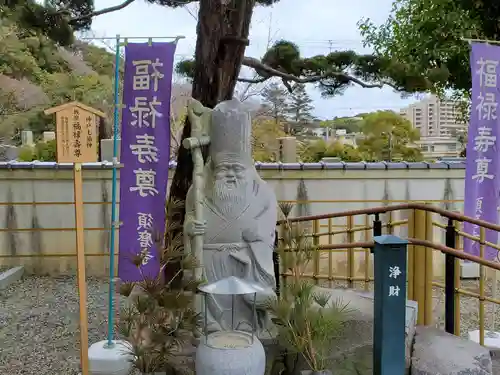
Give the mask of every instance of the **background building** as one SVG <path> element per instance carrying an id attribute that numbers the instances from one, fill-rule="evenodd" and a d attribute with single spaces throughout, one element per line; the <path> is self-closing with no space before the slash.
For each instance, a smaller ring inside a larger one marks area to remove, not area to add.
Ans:
<path id="1" fill-rule="evenodd" d="M 462 149 L 462 144 L 454 137 L 421 137 L 419 141 L 415 142 L 420 149 L 424 158 L 427 159 L 433 159 L 449 157 L 458 157 Z"/>
<path id="2" fill-rule="evenodd" d="M 421 137 L 450 137 L 455 138 L 462 133 L 466 131 L 468 125 L 458 121 L 458 109 L 453 101 L 447 100 L 440 100 L 436 95 L 432 95 L 420 101 L 401 109 L 400 115 L 409 120 L 418 131 L 419 129 Z"/>

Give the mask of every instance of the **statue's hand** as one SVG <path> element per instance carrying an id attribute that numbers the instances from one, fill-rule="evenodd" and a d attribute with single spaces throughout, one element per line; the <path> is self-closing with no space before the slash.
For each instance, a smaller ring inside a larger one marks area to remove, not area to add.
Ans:
<path id="1" fill-rule="evenodd" d="M 206 221 L 191 220 L 191 221 L 187 223 L 186 228 L 186 234 L 191 237 L 197 236 L 201 236 L 205 234 L 206 226 Z"/>
<path id="2" fill-rule="evenodd" d="M 253 225 L 243 230 L 242 235 L 244 241 L 249 242 L 255 242 L 260 241 L 263 239 L 262 238 L 259 234 L 259 230 L 257 225 L 255 222 L 255 225 Z"/>

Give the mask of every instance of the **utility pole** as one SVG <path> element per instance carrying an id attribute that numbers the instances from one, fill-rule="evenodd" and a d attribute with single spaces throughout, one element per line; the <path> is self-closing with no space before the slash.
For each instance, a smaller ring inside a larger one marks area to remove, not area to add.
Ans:
<path id="1" fill-rule="evenodd" d="M 391 162 L 393 158 L 393 137 L 392 128 L 391 131 L 387 132 L 383 132 L 380 134 L 385 135 L 389 136 L 388 137 L 388 161 Z"/>
<path id="2" fill-rule="evenodd" d="M 392 162 L 393 143 L 393 138 L 392 129 L 389 133 L 389 162 Z"/>

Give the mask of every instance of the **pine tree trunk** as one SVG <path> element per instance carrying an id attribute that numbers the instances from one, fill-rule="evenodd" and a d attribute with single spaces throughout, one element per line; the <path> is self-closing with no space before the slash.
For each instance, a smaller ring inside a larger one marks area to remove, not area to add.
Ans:
<path id="1" fill-rule="evenodd" d="M 212 108 L 221 101 L 228 100 L 233 97 L 234 92 L 248 40 L 251 19 L 255 0 L 233 0 L 227 5 L 223 5 L 221 0 L 200 0 L 197 30 L 197 40 L 195 54 L 195 68 L 192 91 L 192 97 L 201 102 L 204 106 Z M 191 152 L 182 147 L 182 141 L 190 136 L 191 126 L 188 119 L 186 119 L 177 156 L 177 165 L 170 188 L 169 201 L 185 201 L 187 192 L 192 182 L 193 165 Z M 184 204 L 178 210 L 167 212 L 169 222 L 183 224 L 185 213 Z M 165 274 L 167 280 L 171 280 L 180 268 L 180 264 L 171 264 L 166 267 Z M 181 280 L 182 276 L 180 274 L 173 286 Z M 203 153 L 206 159 L 208 148 Z M 181 225 L 178 230 L 182 231 Z"/>

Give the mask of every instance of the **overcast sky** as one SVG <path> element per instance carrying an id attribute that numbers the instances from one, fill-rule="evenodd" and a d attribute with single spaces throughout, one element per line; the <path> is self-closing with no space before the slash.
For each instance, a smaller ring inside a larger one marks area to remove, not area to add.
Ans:
<path id="1" fill-rule="evenodd" d="M 380 24 L 388 17 L 392 0 L 282 0 L 272 7 L 258 7 L 253 17 L 250 35 L 250 45 L 247 49 L 246 56 L 261 57 L 265 51 L 270 35 L 273 40 L 285 39 L 295 41 L 299 46 L 304 57 L 327 53 L 331 50 L 342 49 L 351 49 L 359 52 L 368 51 L 363 49 L 357 23 L 362 17 L 369 17 Z M 123 10 L 97 17 L 93 24 L 93 35 L 100 37 L 113 37 L 117 34 L 129 37 L 163 37 L 181 35 L 186 37 L 177 44 L 178 59 L 189 57 L 193 55 L 196 39 L 196 22 L 197 10 L 196 5 L 191 5 L 185 9 L 173 9 L 150 4 L 143 0 L 137 1 Z M 315 116 L 324 119 L 383 109 L 397 110 L 416 99 L 401 99 L 399 94 L 393 92 L 390 88 L 380 89 L 364 89 L 353 86 L 344 95 L 330 99 L 322 99 L 314 88 L 310 88 L 309 92 L 314 100 Z M 123 0 L 95 0 L 96 10 L 118 4 Z"/>

